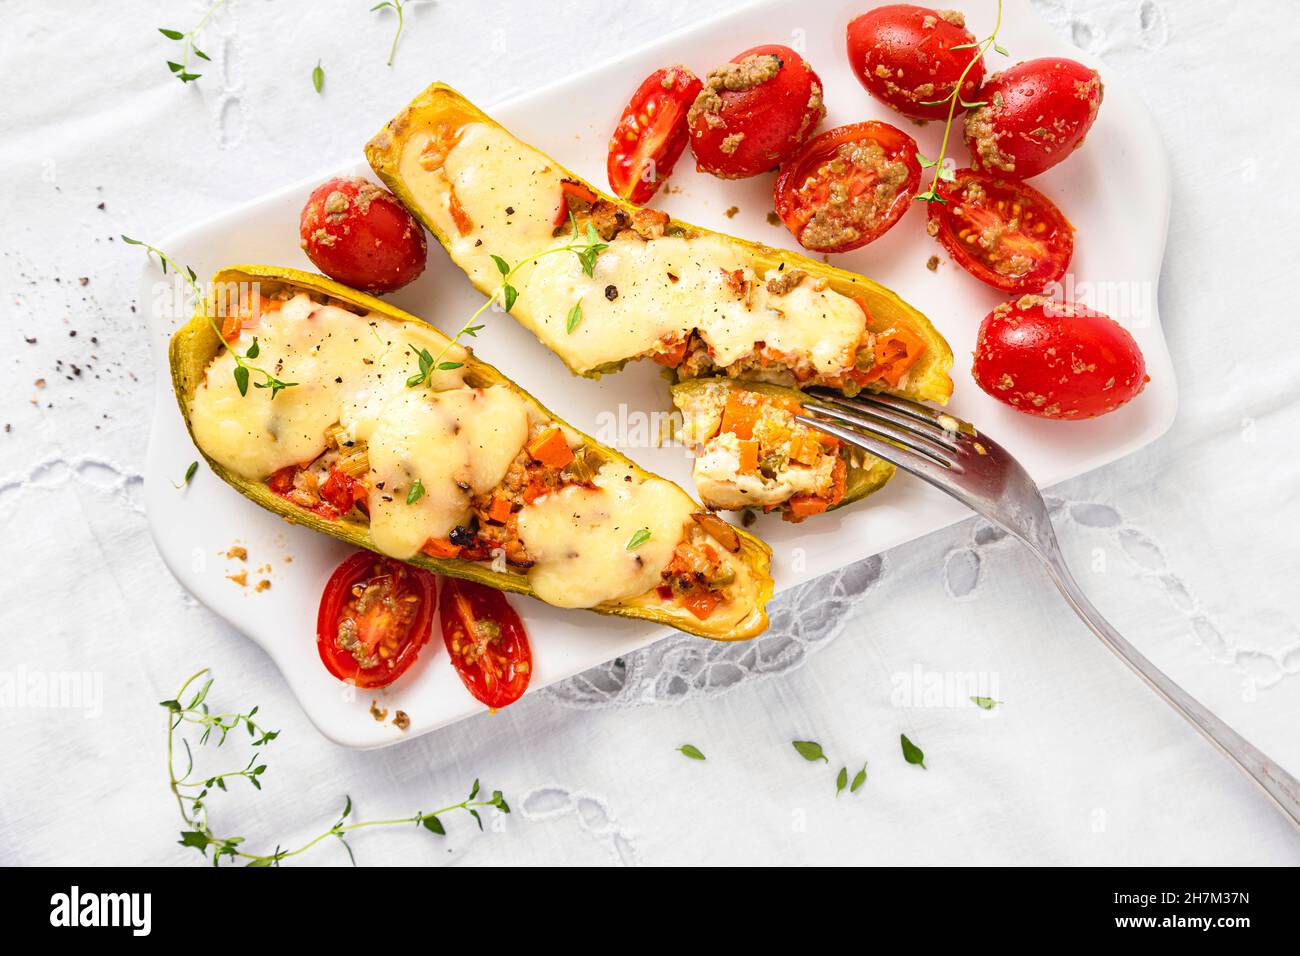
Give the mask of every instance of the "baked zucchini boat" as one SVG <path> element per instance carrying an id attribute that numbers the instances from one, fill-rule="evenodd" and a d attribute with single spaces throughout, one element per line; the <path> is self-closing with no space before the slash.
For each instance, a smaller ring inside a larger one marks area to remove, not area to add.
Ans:
<path id="1" fill-rule="evenodd" d="M 215 274 L 209 297 L 170 342 L 170 360 L 175 392 L 190 434 L 215 473 L 254 502 L 296 523 L 433 571 L 536 597 L 553 605 L 649 620 L 705 637 L 729 641 L 752 637 L 767 627 L 765 604 L 771 595 L 770 550 L 760 540 L 704 511 L 681 489 L 563 423 L 522 389 L 426 324 L 390 305 L 314 274 L 262 266 L 237 266 Z M 239 380 L 234 350 L 257 378 Z M 264 387 L 263 368 L 288 387 Z"/>
<path id="2" fill-rule="evenodd" d="M 865 278 L 797 254 L 706 230 L 598 192 L 552 159 L 520 141 L 450 87 L 434 83 L 367 144 L 366 154 L 376 173 L 430 229 L 479 290 L 489 296 L 500 290 L 505 263 L 517 296 L 508 310 L 576 373 L 593 377 L 644 357 L 676 369 L 681 379 L 717 374 L 789 385 L 824 385 L 853 394 L 865 387 L 922 400 L 945 402 L 951 394 L 952 351 L 927 319 L 889 290 Z M 598 239 L 601 246 L 592 264 L 556 251 Z"/>
<path id="3" fill-rule="evenodd" d="M 672 398 L 683 417 L 678 437 L 694 451 L 693 477 L 697 492 L 706 506 L 716 510 L 761 509 L 765 512 L 780 511 L 785 519 L 795 522 L 860 499 L 883 487 L 895 473 L 894 466 L 830 435 L 797 422 L 794 416 L 802 412 L 801 394 L 795 390 L 763 383 L 739 382 L 724 378 L 687 380 L 672 387 Z"/>

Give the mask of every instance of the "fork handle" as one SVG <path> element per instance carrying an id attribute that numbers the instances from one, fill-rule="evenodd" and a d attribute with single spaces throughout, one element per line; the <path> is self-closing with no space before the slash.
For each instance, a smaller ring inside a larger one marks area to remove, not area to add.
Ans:
<path id="1" fill-rule="evenodd" d="M 1054 582 L 1072 608 L 1094 633 L 1141 678 L 1208 739 L 1250 776 L 1289 818 L 1300 829 L 1300 782 L 1198 702 L 1129 643 L 1097 610 L 1082 591 L 1059 556 L 1043 554 L 1034 549 L 1046 566 Z"/>

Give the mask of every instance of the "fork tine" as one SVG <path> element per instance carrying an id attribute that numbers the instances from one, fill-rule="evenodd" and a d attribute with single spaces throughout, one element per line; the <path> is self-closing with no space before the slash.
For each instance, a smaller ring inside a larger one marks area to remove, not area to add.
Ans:
<path id="1" fill-rule="evenodd" d="M 940 430 L 918 425 L 909 419 L 881 414 L 874 408 L 850 406 L 846 403 L 828 402 L 812 399 L 803 402 L 805 408 L 838 421 L 861 427 L 877 433 L 889 439 L 916 449 L 923 449 L 942 458 L 960 450 L 952 438 Z"/>
<path id="2" fill-rule="evenodd" d="M 905 438 L 899 443 L 885 437 L 871 426 L 851 427 L 810 415 L 796 415 L 795 420 L 825 432 L 910 472 L 935 480 L 946 474 L 951 464 L 934 451 L 914 444 Z"/>
<path id="3" fill-rule="evenodd" d="M 852 403 L 867 404 L 886 407 L 917 421 L 933 425 L 945 431 L 952 431 L 953 422 L 959 426 L 958 430 L 974 430 L 972 426 L 941 410 L 917 401 L 883 393 L 864 390 L 851 399 L 835 392 L 829 393 L 836 399 Z"/>

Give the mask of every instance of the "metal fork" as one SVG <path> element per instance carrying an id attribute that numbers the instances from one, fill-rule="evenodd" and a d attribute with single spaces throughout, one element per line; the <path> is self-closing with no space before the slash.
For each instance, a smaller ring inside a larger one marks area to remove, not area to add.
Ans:
<path id="1" fill-rule="evenodd" d="M 1043 564 L 1067 602 L 1100 640 L 1189 722 L 1250 776 L 1289 818 L 1300 829 L 1300 782 L 1198 702 L 1141 654 L 1098 612 L 1077 584 L 1064 562 L 1043 497 L 1024 469 L 1005 449 L 973 426 L 927 406 L 896 397 L 863 393 L 852 399 L 815 388 L 803 402 L 806 413 L 796 419 L 892 463 L 959 500 L 1024 543 Z"/>

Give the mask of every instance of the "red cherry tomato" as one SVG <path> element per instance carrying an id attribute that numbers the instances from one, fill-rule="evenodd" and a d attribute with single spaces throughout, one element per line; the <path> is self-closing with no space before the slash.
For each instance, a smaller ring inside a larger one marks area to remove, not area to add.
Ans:
<path id="1" fill-rule="evenodd" d="M 723 178 L 745 178 L 776 168 L 809 139 L 825 114 L 821 81 L 799 54 L 784 45 L 764 45 L 747 50 L 707 75 L 703 88 L 688 111 L 691 147 L 699 169 Z"/>
<path id="2" fill-rule="evenodd" d="M 930 202 L 928 228 L 963 269 L 982 282 L 1008 293 L 1038 292 L 1063 277 L 1071 261 L 1074 245 L 1072 225 L 1047 197 L 1026 184 L 1001 180 L 967 169 L 957 171 L 952 182 L 941 182 L 938 191 L 944 202 Z"/>
<path id="3" fill-rule="evenodd" d="M 364 550 L 347 559 L 334 571 L 324 589 L 318 614 L 317 640 L 320 657 L 331 675 L 365 689 L 386 686 L 408 669 L 430 636 L 437 598 L 435 578 L 430 572 Z"/>
<path id="4" fill-rule="evenodd" d="M 639 204 L 647 203 L 670 174 L 686 145 L 688 136 L 687 111 L 703 87 L 701 81 L 685 66 L 673 66 L 653 72 L 637 89 L 623 113 L 610 140 L 606 174 L 611 188 L 621 198 Z"/>
<path id="5" fill-rule="evenodd" d="M 422 227 L 395 196 L 362 178 L 341 177 L 324 182 L 312 192 L 300 216 L 301 246 L 318 269 L 335 280 L 370 293 L 391 292 L 408 284 L 424 271 L 428 247 Z"/>
<path id="6" fill-rule="evenodd" d="M 971 64 L 979 52 L 972 47 L 954 49 L 977 41 L 965 27 L 964 15 L 954 10 L 940 11 L 910 4 L 892 4 L 873 9 L 850 22 L 847 31 L 847 48 L 851 67 L 862 85 L 876 98 L 905 116 L 920 119 L 946 119 L 951 105 L 943 101 L 960 79 L 962 85 L 960 100 L 973 101 L 985 73 L 982 58 Z M 954 110 L 958 113 L 964 111 L 959 100 Z"/>
<path id="7" fill-rule="evenodd" d="M 839 127 L 818 135 L 783 166 L 775 185 L 775 209 L 802 247 L 819 252 L 844 252 L 868 244 L 892 227 L 907 210 L 918 189 L 921 172 L 915 140 L 892 125 L 875 121 Z"/>
<path id="8" fill-rule="evenodd" d="M 1080 146 L 1095 121 L 1104 92 L 1098 72 L 1073 60 L 1062 58 L 1044 58 L 1023 62 L 991 77 L 976 97 L 985 104 L 966 115 L 965 139 L 972 156 L 972 165 L 997 175 L 1019 179 L 1031 178 L 1058 164 Z"/>
<path id="9" fill-rule="evenodd" d="M 1091 418 L 1113 411 L 1139 394 L 1149 380 L 1141 352 L 1131 334 L 1111 318 L 1078 305 L 1037 296 L 1028 296 L 999 306 L 984 319 L 978 334 L 972 374 L 984 392 L 1021 412 L 1045 418 L 1071 420 Z"/>
<path id="10" fill-rule="evenodd" d="M 445 578 L 442 586 L 441 627 L 444 641 L 456 669 L 466 687 L 475 698 L 491 708 L 502 708 L 516 701 L 527 688 L 532 672 L 531 649 L 521 620 L 501 591 L 477 583 L 454 578 Z"/>

